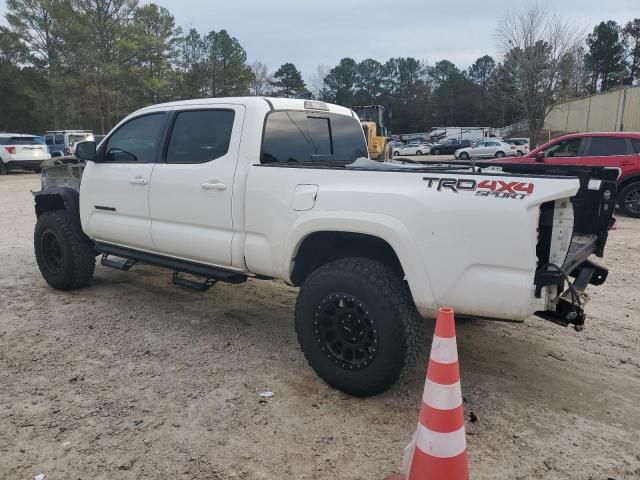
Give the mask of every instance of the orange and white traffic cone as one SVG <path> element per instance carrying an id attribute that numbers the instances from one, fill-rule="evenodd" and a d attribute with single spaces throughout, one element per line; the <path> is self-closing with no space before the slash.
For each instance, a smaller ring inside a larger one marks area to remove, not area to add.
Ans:
<path id="1" fill-rule="evenodd" d="M 418 427 L 412 441 L 405 450 L 404 471 L 408 480 L 469 480 L 462 399 L 453 309 L 441 308 L 438 313 L 429 362 Z"/>

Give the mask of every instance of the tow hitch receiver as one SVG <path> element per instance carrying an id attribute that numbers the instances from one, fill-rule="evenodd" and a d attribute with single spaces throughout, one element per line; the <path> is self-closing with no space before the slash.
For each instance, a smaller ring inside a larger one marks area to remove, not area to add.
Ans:
<path id="1" fill-rule="evenodd" d="M 536 316 L 566 327 L 571 324 L 575 325 L 577 330 L 582 330 L 586 317 L 583 306 L 589 301 L 589 296 L 584 292 L 589 284 L 596 285 L 600 285 L 604 283 L 608 274 L 608 270 L 588 260 L 586 260 L 571 272 L 571 276 L 576 278 L 573 282 L 569 284 L 567 289 L 558 297 L 555 303 L 555 310 L 550 310 L 536 312 Z M 546 285 L 551 285 L 556 284 L 559 289 L 564 289 L 565 285 L 568 281 L 561 272 L 557 272 L 541 271 L 539 278 L 546 280 Z M 556 275 L 556 282 L 549 281 Z"/>

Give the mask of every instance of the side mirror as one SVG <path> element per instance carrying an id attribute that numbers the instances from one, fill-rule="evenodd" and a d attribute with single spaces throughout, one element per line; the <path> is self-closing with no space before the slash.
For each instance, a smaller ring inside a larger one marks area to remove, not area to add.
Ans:
<path id="1" fill-rule="evenodd" d="M 89 161 L 95 161 L 96 157 L 96 145 L 95 141 L 85 141 L 77 143 L 76 148 L 76 155 L 80 160 Z"/>
<path id="2" fill-rule="evenodd" d="M 544 152 L 543 151 L 539 151 L 541 152 L 537 152 L 534 156 L 534 159 L 538 162 L 543 162 L 545 158 Z"/>

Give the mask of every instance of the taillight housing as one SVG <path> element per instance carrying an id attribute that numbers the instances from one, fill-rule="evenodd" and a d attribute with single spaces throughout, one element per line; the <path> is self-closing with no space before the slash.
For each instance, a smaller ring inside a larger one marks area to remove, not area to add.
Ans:
<path id="1" fill-rule="evenodd" d="M 8 146 L 4 149 L 10 154 L 14 154 L 16 153 L 16 149 L 15 146 Z"/>

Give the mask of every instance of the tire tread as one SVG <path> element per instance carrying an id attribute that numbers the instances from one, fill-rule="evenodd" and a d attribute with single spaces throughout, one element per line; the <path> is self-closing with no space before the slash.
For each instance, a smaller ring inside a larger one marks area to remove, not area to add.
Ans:
<path id="1" fill-rule="evenodd" d="M 325 284 L 333 276 L 350 274 L 370 283 L 374 291 L 384 295 L 385 301 L 395 313 L 395 317 L 401 320 L 393 325 L 405 340 L 405 351 L 402 364 L 396 366 L 397 374 L 388 385 L 361 385 L 357 387 L 350 387 L 346 393 L 362 396 L 366 396 L 376 394 L 386 390 L 400 378 L 404 376 L 420 355 L 423 343 L 424 331 L 424 323 L 416 308 L 407 285 L 399 275 L 389 267 L 369 258 L 351 257 L 332 261 L 319 268 L 310 275 L 302 286 L 296 303 L 295 312 L 296 320 L 295 324 L 296 332 L 300 339 L 301 333 L 299 320 L 302 316 L 303 305 L 308 301 L 307 296 L 320 283 Z M 329 383 L 336 386 L 330 379 L 325 378 L 314 364 L 312 355 L 304 347 L 304 343 L 300 342 L 303 354 L 315 372 Z"/>

